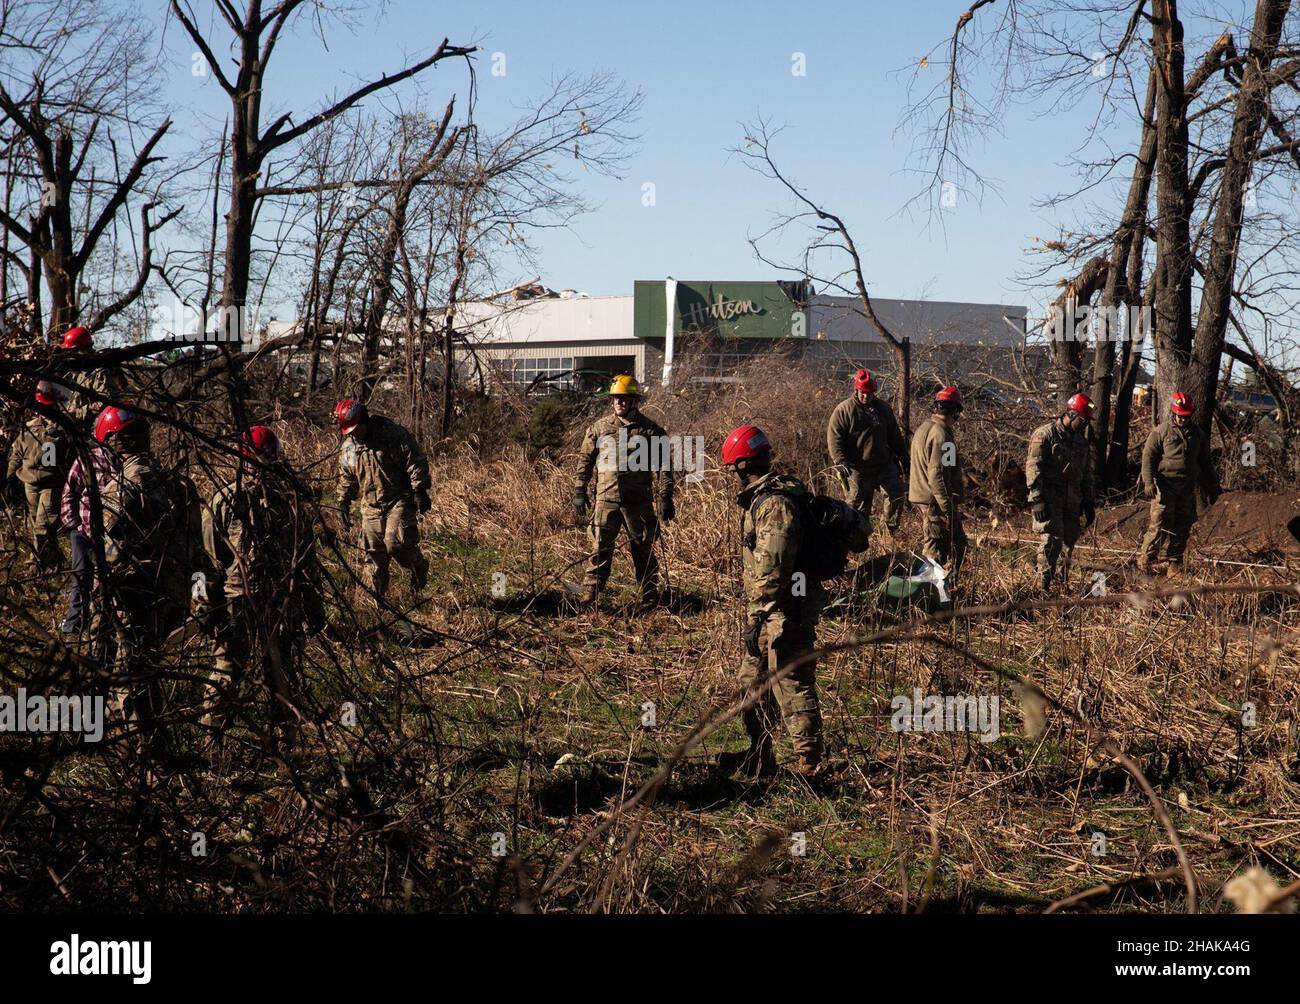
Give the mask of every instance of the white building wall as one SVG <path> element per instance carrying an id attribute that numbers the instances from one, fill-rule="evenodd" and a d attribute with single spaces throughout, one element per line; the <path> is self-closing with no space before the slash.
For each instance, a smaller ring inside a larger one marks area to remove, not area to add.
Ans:
<path id="1" fill-rule="evenodd" d="M 529 300 L 463 304 L 460 308 L 461 320 L 457 326 L 468 329 L 468 337 L 477 344 L 507 344 L 519 346 L 535 343 L 583 343 L 625 341 L 634 339 L 633 328 L 634 297 L 628 296 L 556 298 L 541 298 Z"/>

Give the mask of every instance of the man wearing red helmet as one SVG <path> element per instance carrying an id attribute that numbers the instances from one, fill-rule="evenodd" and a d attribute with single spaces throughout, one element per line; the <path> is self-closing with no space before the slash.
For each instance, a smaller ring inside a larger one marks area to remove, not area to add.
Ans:
<path id="1" fill-rule="evenodd" d="M 905 449 L 899 425 L 890 407 L 877 394 L 877 385 L 870 370 L 858 369 L 854 377 L 854 392 L 832 410 L 826 432 L 828 453 L 846 493 L 846 500 L 870 519 L 874 494 L 878 487 L 884 490 L 889 500 L 885 523 L 891 533 L 897 531 L 907 493 L 900 476 Z"/>
<path id="2" fill-rule="evenodd" d="M 736 500 L 742 511 L 742 566 L 747 612 L 742 637 L 745 653 L 739 677 L 747 693 L 752 692 L 767 674 L 780 670 L 815 649 L 817 623 L 826 598 L 819 581 L 798 571 L 802 530 L 800 510 L 793 499 L 808 492 L 801 481 L 771 471 L 771 446 L 762 431 L 752 424 L 734 430 L 723 444 L 722 463 L 738 475 L 742 488 Z M 796 753 L 795 772 L 807 777 L 819 775 L 823 754 L 822 725 L 816 685 L 815 660 L 806 660 L 793 669 L 743 714 L 751 748 L 743 754 L 725 754 L 720 765 L 754 779 L 773 775 L 776 769 L 772 735 L 778 721 L 783 719 Z"/>
<path id="3" fill-rule="evenodd" d="M 428 563 L 420 551 L 417 515 L 431 509 L 429 465 L 414 434 L 384 416 L 371 415 L 363 403 L 349 399 L 339 402 L 334 411 L 343 441 L 340 457 L 338 492 L 341 520 L 345 529 L 351 530 L 351 502 L 359 498 L 362 513 L 361 534 L 365 557 L 365 580 L 381 599 L 387 594 L 390 559 L 409 569 L 411 593 L 421 592 L 427 580 Z"/>
<path id="4" fill-rule="evenodd" d="M 72 372 L 68 378 L 86 390 L 67 388 L 69 402 L 67 408 L 68 414 L 75 420 L 83 423 L 100 414 L 106 400 L 112 401 L 121 400 L 125 395 L 120 369 L 116 365 Z M 83 356 L 94 352 L 92 333 L 85 327 L 77 326 L 66 331 L 59 344 L 59 351 L 75 356 Z M 87 391 L 100 395 L 94 398 Z"/>
<path id="5" fill-rule="evenodd" d="M 942 565 L 954 581 L 961 566 L 967 546 L 960 509 L 964 487 L 962 471 L 954 436 L 955 425 L 964 406 L 958 387 L 946 387 L 936 393 L 930 417 L 917 428 L 911 443 L 909 501 L 922 507 L 924 535 L 923 556 Z"/>
<path id="6" fill-rule="evenodd" d="M 238 702 L 238 692 L 249 665 L 259 666 L 270 698 L 271 720 L 291 743 L 294 737 L 293 661 L 300 651 L 304 624 L 312 634 L 323 627 L 325 620 L 318 584 L 313 523 L 282 466 L 279 437 L 267 425 L 253 425 L 241 435 L 241 461 L 231 480 L 217 491 L 202 513 L 202 538 L 211 573 L 193 593 L 194 613 L 213 635 L 215 666 L 208 683 L 213 691 L 201 723 L 210 730 L 211 749 L 218 753 Z"/>
<path id="7" fill-rule="evenodd" d="M 1030 438 L 1025 472 L 1034 531 L 1041 536 L 1036 561 L 1042 591 L 1049 592 L 1055 576 L 1063 583 L 1067 580 L 1073 549 L 1083 527 L 1090 526 L 1095 519 L 1090 447 L 1086 434 L 1095 406 L 1084 393 L 1075 393 L 1058 419 L 1037 429 Z"/>
<path id="8" fill-rule="evenodd" d="M 94 437 L 110 456 L 110 475 L 99 487 L 102 513 L 104 565 L 102 572 L 112 610 L 97 612 L 97 635 L 113 649 L 113 662 L 123 694 L 123 709 L 129 719 L 137 723 L 146 745 L 159 752 L 167 745 L 159 721 L 163 712 L 162 647 L 170 631 L 182 623 L 192 563 L 186 549 L 196 535 L 178 479 L 159 465 L 150 448 L 149 420 L 126 404 L 105 406 L 94 424 Z M 104 638 L 104 629 L 111 626 L 114 638 Z"/>
<path id="9" fill-rule="evenodd" d="M 59 498 L 72 458 L 65 429 L 52 418 L 33 413 L 11 444 L 5 482 L 6 494 L 9 484 L 20 484 L 25 501 L 33 551 L 32 560 L 37 572 L 52 572 L 63 565 L 63 557 L 59 542 Z M 34 396 L 35 403 L 57 412 L 66 396 L 60 387 L 43 380 L 38 383 Z"/>
<path id="10" fill-rule="evenodd" d="M 1182 569 L 1187 542 L 1197 518 L 1196 492 L 1199 487 L 1210 505 L 1219 495 L 1217 473 L 1212 462 L 1208 440 L 1204 433 L 1192 420 L 1194 408 L 1191 398 L 1183 392 L 1173 392 L 1171 399 L 1171 415 L 1169 420 L 1154 427 L 1147 438 L 1142 457 L 1142 482 L 1146 497 L 1151 499 L 1148 528 L 1142 543 L 1137 563 L 1140 571 L 1149 572 L 1158 559 L 1162 544 L 1167 544 L 1168 575 L 1174 576 Z"/>

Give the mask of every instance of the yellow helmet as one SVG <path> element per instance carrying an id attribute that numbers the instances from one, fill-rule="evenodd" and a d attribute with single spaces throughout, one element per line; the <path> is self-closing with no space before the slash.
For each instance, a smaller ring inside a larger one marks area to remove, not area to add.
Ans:
<path id="1" fill-rule="evenodd" d="M 626 374 L 615 375 L 609 390 L 610 395 L 622 395 L 641 396 L 641 390 L 634 377 Z"/>

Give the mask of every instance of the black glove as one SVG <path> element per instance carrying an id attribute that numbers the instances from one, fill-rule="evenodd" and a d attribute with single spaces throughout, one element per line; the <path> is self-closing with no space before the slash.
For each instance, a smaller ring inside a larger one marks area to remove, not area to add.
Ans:
<path id="1" fill-rule="evenodd" d="M 1046 523 L 1050 521 L 1050 510 L 1047 504 L 1043 502 L 1035 503 L 1032 513 L 1034 521 L 1041 523 Z"/>
<path id="2" fill-rule="evenodd" d="M 575 522 L 580 525 L 584 524 L 588 521 L 589 509 L 586 488 L 576 488 L 574 496 L 574 510 Z"/>
<path id="3" fill-rule="evenodd" d="M 419 512 L 422 514 L 428 512 L 431 508 L 431 501 L 428 492 L 422 490 L 417 492 L 415 496 Z"/>
<path id="4" fill-rule="evenodd" d="M 350 533 L 352 529 L 353 523 L 350 504 L 346 504 L 340 508 L 340 522 L 344 530 Z"/>
<path id="5" fill-rule="evenodd" d="M 1094 500 L 1088 499 L 1082 501 L 1081 510 L 1084 520 L 1084 528 L 1090 527 L 1095 521 L 1096 516 Z"/>
<path id="6" fill-rule="evenodd" d="M 755 620 L 748 623 L 741 633 L 742 642 L 748 654 L 756 659 L 761 657 L 761 650 L 759 646 L 759 637 L 763 622 Z"/>
<path id="7" fill-rule="evenodd" d="M 675 518 L 676 513 L 674 499 L 670 496 L 665 496 L 661 502 L 659 515 L 662 522 L 666 524 L 672 522 Z"/>

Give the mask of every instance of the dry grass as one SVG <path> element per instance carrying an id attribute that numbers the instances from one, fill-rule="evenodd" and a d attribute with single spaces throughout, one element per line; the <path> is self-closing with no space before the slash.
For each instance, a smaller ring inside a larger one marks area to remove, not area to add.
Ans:
<path id="1" fill-rule="evenodd" d="M 36 782 L 8 770 L 0 806 L 0 904 L 43 910 L 68 905 L 44 871 L 48 861 L 77 905 L 135 905 L 182 909 L 525 909 L 541 911 L 1038 911 L 1075 894 L 1090 893 L 1066 909 L 1183 911 L 1187 905 L 1182 874 L 1166 833 L 1130 774 L 1098 744 L 1108 734 L 1157 789 L 1194 869 L 1202 910 L 1226 909 L 1221 890 L 1237 873 L 1259 864 L 1287 885 L 1300 874 L 1300 788 L 1292 724 L 1298 700 L 1295 595 L 1245 591 L 964 616 L 945 623 L 895 622 L 841 582 L 842 603 L 824 618 L 819 641 L 830 648 L 882 630 L 896 636 L 826 654 L 818 669 L 830 754 L 843 766 L 838 782 L 816 792 L 789 774 L 762 788 L 719 778 L 710 764 L 720 750 L 744 748 L 744 732 L 734 717 L 708 736 L 632 808 L 620 808 L 707 721 L 734 704 L 740 630 L 738 524 L 733 482 L 715 467 L 679 492 L 679 516 L 658 545 L 673 600 L 643 617 L 633 614 L 629 558 L 619 552 L 610 602 L 600 613 L 573 613 L 565 584 L 579 581 L 587 541 L 570 523 L 570 465 L 473 443 L 446 447 L 433 457 L 435 509 L 421 523 L 434 580 L 413 618 L 449 636 L 437 649 L 402 649 L 362 633 L 311 642 L 305 671 L 315 724 L 303 749 L 273 767 L 251 753 L 237 757 L 235 777 L 196 769 L 132 790 L 112 756 L 63 755 L 42 790 L 48 811 L 22 794 Z M 824 467 L 820 432 L 837 395 L 791 369 L 758 393 L 739 385 L 647 400 L 646 410 L 678 435 L 703 435 L 711 458 L 729 428 L 751 419 L 765 427 L 792 471 L 815 482 Z M 970 515 L 971 552 L 961 603 L 1014 606 L 1031 599 L 1033 545 L 993 541 L 1015 534 L 1015 522 L 981 509 Z M 913 691 L 1000 695 L 1003 737 L 987 745 L 969 734 L 892 732 L 890 699 Z M 140 799 L 151 805 L 159 826 L 149 845 L 126 833 L 100 853 L 89 813 L 109 803 L 121 819 L 137 818 Z M 333 437 L 299 426 L 286 436 L 296 464 L 314 475 L 329 498 Z M 983 668 L 990 664 L 1028 679 L 1074 713 L 1049 710 L 1042 734 L 1024 736 L 1019 688 Z M 1247 587 L 1296 581 L 1292 573 L 1240 568 L 1206 572 L 1206 584 Z M 357 599 L 346 547 L 330 558 L 336 623 Z M 1110 595 L 1141 587 L 1119 556 L 1097 553 Z M 189 827 L 209 830 L 211 859 L 186 859 L 174 835 Z M 192 696 L 209 655 L 196 647 L 173 693 Z M 109 850 L 131 848 L 140 871 L 129 879 L 110 874 Z M 341 702 L 358 701 L 364 712 L 356 729 L 336 725 Z M 1070 596 L 1083 597 L 1091 570 L 1078 568 Z M 909 546 L 920 534 L 909 516 L 897 542 Z"/>

